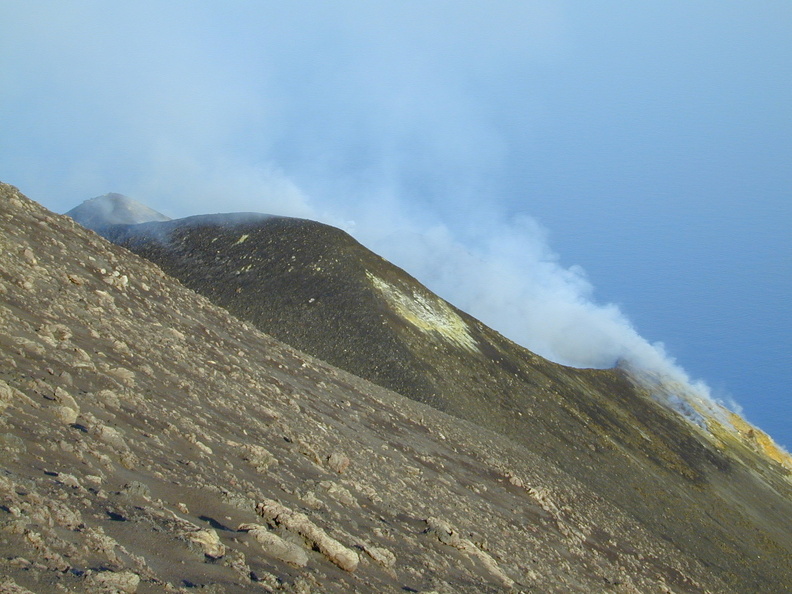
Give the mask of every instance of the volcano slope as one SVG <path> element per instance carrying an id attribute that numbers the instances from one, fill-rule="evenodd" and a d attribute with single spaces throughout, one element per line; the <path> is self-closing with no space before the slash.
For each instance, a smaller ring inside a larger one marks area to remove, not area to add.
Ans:
<path id="1" fill-rule="evenodd" d="M 734 415 L 728 420 L 709 418 L 703 430 L 657 402 L 650 389 L 624 370 L 580 370 L 554 364 L 525 350 L 434 295 L 406 273 L 371 252 L 342 231 L 312 221 L 266 216 L 214 215 L 160 223 L 112 227 L 102 231 L 110 239 L 159 264 L 163 270 L 241 318 L 293 346 L 363 378 L 503 436 L 541 458 L 543 467 L 558 468 L 588 486 L 594 494 L 623 511 L 629 518 L 720 577 L 728 590 L 747 592 L 782 591 L 792 582 L 792 505 L 788 456 L 775 448 L 766 436 Z"/>
<path id="2" fill-rule="evenodd" d="M 4 458 L 0 472 L 0 591 L 5 592 L 332 592 L 784 592 L 789 583 L 789 489 L 780 469 L 725 432 L 721 455 L 731 464 L 703 468 L 701 477 L 684 475 L 687 492 L 674 483 L 665 457 L 642 463 L 649 474 L 667 477 L 675 490 L 688 496 L 685 507 L 666 510 L 667 529 L 660 530 L 552 461 L 549 448 L 533 450 L 527 441 L 445 413 L 368 382 L 296 350 L 248 325 L 164 274 L 161 269 L 25 198 L 13 187 L 0 184 L 0 442 Z M 726 537 L 742 532 L 753 556 L 739 557 L 732 541 L 712 541 L 719 563 L 712 563 L 671 536 L 678 516 L 700 523 L 701 505 L 710 505 L 711 523 L 738 521 L 738 526 L 722 525 Z M 569 434 L 568 455 L 645 459 L 648 455 L 619 442 L 619 433 L 598 452 Z M 598 378 L 614 373 L 624 390 L 602 415 L 614 414 L 620 399 L 646 399 L 618 372 L 596 372 Z M 571 371 L 580 391 L 594 390 L 583 372 Z M 658 407 L 657 418 L 673 429 L 678 418 Z M 688 438 L 705 450 L 714 447 L 702 433 Z M 743 494 L 730 480 L 756 491 Z M 565 370 L 536 359 L 550 371 Z"/>

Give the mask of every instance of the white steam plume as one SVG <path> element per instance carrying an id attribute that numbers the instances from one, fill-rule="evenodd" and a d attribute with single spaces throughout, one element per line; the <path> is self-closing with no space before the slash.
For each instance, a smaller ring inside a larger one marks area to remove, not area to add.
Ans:
<path id="1" fill-rule="evenodd" d="M 6 93 L 0 100 L 14 150 L 0 151 L 0 166 L 27 174 L 17 184 L 40 196 L 66 194 L 65 212 L 83 199 L 113 191 L 127 194 L 172 217 L 219 211 L 256 211 L 317 219 L 353 230 L 353 235 L 418 278 L 437 293 L 519 343 L 555 361 L 578 366 L 608 367 L 622 359 L 689 384 L 687 377 L 660 346 L 642 339 L 616 305 L 595 303 L 591 284 L 581 269 L 560 265 L 540 226 L 530 219 L 506 217 L 519 199 L 507 194 L 525 184 L 521 160 L 538 148 L 529 142 L 535 127 L 547 121 L 548 96 L 535 83 L 545 79 L 552 88 L 554 72 L 565 65 L 570 36 L 565 6 L 544 0 L 500 3 L 483 8 L 451 2 L 362 4 L 357 2 L 276 4 L 244 3 L 231 11 L 208 2 L 166 4 L 144 1 L 128 5 L 87 0 L 71 6 L 49 3 L 48 11 L 32 9 L 29 2 L 5 2 L 0 48 L 17 58 L 0 71 Z M 573 199 L 563 207 L 579 208 Z"/>
<path id="2" fill-rule="evenodd" d="M 593 298 L 593 287 L 579 266 L 564 267 L 549 246 L 546 231 L 532 218 L 522 216 L 507 222 L 491 222 L 478 230 L 477 238 L 470 240 L 458 237 L 444 224 L 426 224 L 408 219 L 391 206 L 380 220 L 370 214 L 366 220 L 357 222 L 351 232 L 365 244 L 406 270 L 438 294 L 519 344 L 553 361 L 576 367 L 609 368 L 621 362 L 688 386 L 698 395 L 709 397 L 709 389 L 701 382 L 693 382 L 666 352 L 662 343 L 650 343 L 639 334 L 616 304 L 596 304 Z"/>

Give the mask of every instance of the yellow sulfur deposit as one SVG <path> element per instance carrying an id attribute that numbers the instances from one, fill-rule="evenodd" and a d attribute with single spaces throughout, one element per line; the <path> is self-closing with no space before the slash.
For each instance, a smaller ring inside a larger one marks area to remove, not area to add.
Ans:
<path id="1" fill-rule="evenodd" d="M 414 294 L 407 295 L 398 288 L 371 273 L 367 272 L 368 277 L 376 288 L 381 292 L 388 302 L 399 315 L 416 327 L 425 332 L 436 332 L 449 341 L 469 351 L 478 351 L 475 340 L 471 335 L 467 324 L 450 306 L 443 301 L 429 294 Z"/>

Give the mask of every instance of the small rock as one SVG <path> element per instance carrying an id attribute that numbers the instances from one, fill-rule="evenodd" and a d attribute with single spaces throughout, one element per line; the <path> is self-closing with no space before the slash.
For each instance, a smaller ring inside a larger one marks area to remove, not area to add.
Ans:
<path id="1" fill-rule="evenodd" d="M 286 541 L 263 526 L 255 524 L 244 524 L 239 527 L 239 531 L 247 531 L 253 536 L 262 547 L 265 552 L 269 555 L 296 567 L 303 567 L 307 565 L 308 561 L 308 557 L 306 551 L 301 547 L 293 543 Z"/>
<path id="2" fill-rule="evenodd" d="M 363 549 L 375 562 L 387 568 L 393 567 L 396 561 L 395 555 L 390 551 L 384 548 L 374 546 L 368 544 L 364 544 Z"/>
<path id="3" fill-rule="evenodd" d="M 309 508 L 315 510 L 320 510 L 325 508 L 325 504 L 319 499 L 313 491 L 307 491 L 301 498 L 302 503 Z"/>
<path id="4" fill-rule="evenodd" d="M 146 498 L 150 498 L 151 495 L 149 487 L 146 484 L 139 481 L 132 481 L 124 485 L 121 491 L 123 493 L 130 496 L 140 496 Z"/>
<path id="5" fill-rule="evenodd" d="M 127 449 L 126 443 L 120 431 L 107 425 L 98 424 L 93 427 L 92 432 L 102 441 L 110 445 L 119 450 L 123 450 Z"/>
<path id="6" fill-rule="evenodd" d="M 59 421 L 65 424 L 70 425 L 74 424 L 78 417 L 78 413 L 74 409 L 67 406 L 55 406 L 54 409 L 56 417 Z"/>
<path id="7" fill-rule="evenodd" d="M 350 492 L 346 488 L 331 481 L 323 481 L 318 485 L 337 501 L 347 507 L 359 507 L 357 502 Z"/>
<path id="8" fill-rule="evenodd" d="M 428 528 L 426 532 L 437 537 L 439 541 L 450 546 L 458 548 L 462 542 L 458 532 L 446 522 L 437 518 L 430 517 L 426 521 Z"/>
<path id="9" fill-rule="evenodd" d="M 106 405 L 112 408 L 120 408 L 120 402 L 119 397 L 117 393 L 111 390 L 107 389 L 103 389 L 96 393 L 94 396 Z"/>
<path id="10" fill-rule="evenodd" d="M 64 473 L 58 473 L 57 476 L 58 481 L 65 486 L 67 486 L 78 490 L 82 490 L 82 486 L 78 478 L 72 474 Z"/>
<path id="11" fill-rule="evenodd" d="M 108 571 L 86 574 L 86 581 L 92 586 L 99 589 L 102 592 L 132 594 L 136 593 L 141 578 L 136 573 L 127 570 L 128 571 L 116 572 Z"/>
<path id="12" fill-rule="evenodd" d="M 56 501 L 52 501 L 48 504 L 50 509 L 52 520 L 59 526 L 73 530 L 84 524 L 79 510 L 72 509 Z"/>
<path id="13" fill-rule="evenodd" d="M 124 386 L 131 387 L 135 386 L 135 373 L 128 369 L 120 367 L 107 370 L 107 374 L 115 379 Z"/>
<path id="14" fill-rule="evenodd" d="M 220 540 L 215 530 L 211 529 L 202 529 L 195 532 L 185 533 L 185 537 L 190 541 L 200 546 L 205 556 L 214 559 L 222 558 L 227 550 Z"/>
<path id="15" fill-rule="evenodd" d="M 28 246 L 22 250 L 22 258 L 28 265 L 34 266 L 37 264 L 37 260 L 32 250 Z"/>
<path id="16" fill-rule="evenodd" d="M 80 408 L 74 397 L 68 392 L 59 386 L 55 388 L 54 396 L 57 402 L 64 406 L 68 407 L 72 409 L 78 413 L 80 412 Z"/>
<path id="17" fill-rule="evenodd" d="M 328 458 L 328 466 L 335 471 L 339 473 L 343 473 L 348 467 L 350 463 L 350 459 L 345 454 L 337 452 L 333 452 Z"/>
<path id="18" fill-rule="evenodd" d="M 243 448 L 243 459 L 247 461 L 260 472 L 265 472 L 271 466 L 277 464 L 277 460 L 268 450 L 261 446 L 253 444 L 246 444 Z"/>

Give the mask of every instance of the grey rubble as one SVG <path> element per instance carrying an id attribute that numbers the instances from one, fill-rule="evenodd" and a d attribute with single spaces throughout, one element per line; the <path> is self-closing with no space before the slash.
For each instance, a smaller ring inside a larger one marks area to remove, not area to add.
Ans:
<path id="1" fill-rule="evenodd" d="M 585 485 L 514 440 L 403 397 L 305 355 L 264 334 L 167 277 L 159 268 L 25 198 L 13 186 L 0 185 L 0 410 L 0 442 L 3 454 L 0 488 L 0 592 L 454 592 L 736 592 L 722 577 L 729 568 L 709 567 L 602 498 Z"/>

